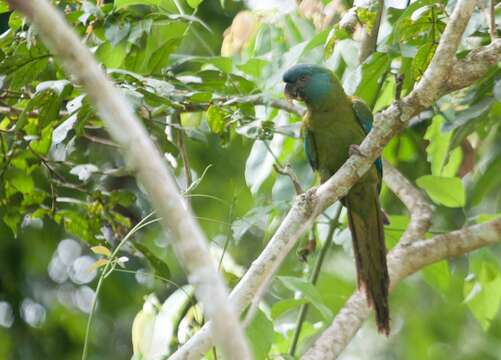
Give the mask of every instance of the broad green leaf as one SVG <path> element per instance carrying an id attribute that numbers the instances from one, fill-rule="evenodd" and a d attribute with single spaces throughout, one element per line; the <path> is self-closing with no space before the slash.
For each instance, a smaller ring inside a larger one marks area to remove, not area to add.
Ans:
<path id="1" fill-rule="evenodd" d="M 458 147 L 448 153 L 448 157 L 446 165 L 442 168 L 441 175 L 447 177 L 453 177 L 457 175 L 463 160 L 463 153 L 462 148 Z"/>
<path id="2" fill-rule="evenodd" d="M 391 215 L 389 219 L 391 224 L 384 226 L 385 241 L 388 248 L 391 249 L 399 242 L 402 235 L 405 231 L 408 225 L 410 220 L 409 216 L 399 215 Z"/>
<path id="3" fill-rule="evenodd" d="M 254 77 L 254 78 L 258 78 L 262 76 L 263 74 L 263 70 L 268 64 L 269 66 L 269 61 L 268 61 L 264 59 L 254 58 L 250 58 L 247 62 L 243 64 L 237 65 L 237 68 L 250 75 Z"/>
<path id="4" fill-rule="evenodd" d="M 430 142 L 426 149 L 428 156 L 428 160 L 431 164 L 431 171 L 433 175 L 441 176 L 442 171 L 449 147 L 450 138 L 451 138 L 452 133 L 442 133 L 442 127 L 445 120 L 440 114 L 433 117 L 432 121 L 427 130 L 424 138 Z"/>
<path id="5" fill-rule="evenodd" d="M 437 203 L 445 206 L 454 208 L 457 207 L 463 207 L 465 204 L 465 191 L 463 183 L 459 178 L 442 177 L 440 176 L 427 175 L 421 177 L 416 180 L 416 184 L 421 188 L 425 190 L 432 200 Z"/>
<path id="6" fill-rule="evenodd" d="M 472 195 L 471 200 L 472 205 L 477 205 L 484 199 L 487 194 L 495 189 L 499 188 L 501 184 L 501 178 L 499 175 L 499 170 L 501 167 L 501 157 L 498 152 L 495 157 L 494 155 L 483 167 L 482 170 L 477 173 L 474 179 L 473 187 L 473 191 Z"/>
<path id="7" fill-rule="evenodd" d="M 161 259 L 155 254 L 145 245 L 139 242 L 133 242 L 134 247 L 140 251 L 148 261 L 154 270 L 158 275 L 163 277 L 170 280 L 171 274 L 170 269 L 165 261 Z"/>
<path id="8" fill-rule="evenodd" d="M 470 258 L 470 273 L 465 280 L 464 287 L 464 301 L 484 330 L 487 331 L 495 317 L 501 304 L 501 275 L 498 262 L 493 256 L 484 256 L 484 252 Z"/>
<path id="9" fill-rule="evenodd" d="M 325 305 L 318 291 L 311 283 L 300 278 L 294 277 L 284 276 L 280 276 L 279 279 L 287 288 L 293 291 L 298 291 L 319 311 L 326 321 L 330 321 L 333 315 L 331 310 L 327 307 Z"/>
<path id="10" fill-rule="evenodd" d="M 41 155 L 46 155 L 48 152 L 50 148 L 52 141 L 52 137 L 53 129 L 52 124 L 50 124 L 44 128 L 41 133 L 41 137 L 40 139 L 31 141 L 30 146 L 34 151 Z"/>
<path id="11" fill-rule="evenodd" d="M 151 29 L 147 35 L 145 44 L 139 49 L 135 48 L 127 54 L 124 63 L 126 69 L 141 74 L 149 74 L 158 72 L 164 66 L 168 63 L 170 54 L 176 49 L 179 44 L 188 25 L 185 21 L 158 20 L 152 24 Z"/>
<path id="12" fill-rule="evenodd" d="M 209 127 L 213 133 L 217 134 L 221 134 L 224 132 L 225 128 L 225 115 L 223 111 L 219 108 L 211 105 L 207 111 L 207 119 Z"/>
<path id="13" fill-rule="evenodd" d="M 105 32 L 106 39 L 110 42 L 113 47 L 114 47 L 122 40 L 128 36 L 132 25 L 128 22 L 117 22 L 106 27 Z"/>
<path id="14" fill-rule="evenodd" d="M 8 12 L 10 10 L 8 4 L 4 1 L 6 0 L 2 0 L 1 2 L 0 0 L 0 13 Z"/>
<path id="15" fill-rule="evenodd" d="M 496 119 L 490 119 L 489 114 L 489 109 L 494 108 L 496 104 L 493 104 L 493 98 L 488 97 L 462 111 L 458 112 L 451 123 L 445 125 L 445 129 L 453 129 L 453 135 L 449 146 L 451 150 L 460 145 L 463 140 L 469 135 L 474 132 L 479 132 L 486 131 L 497 123 Z"/>
<path id="16" fill-rule="evenodd" d="M 20 192 L 26 194 L 30 193 L 34 190 L 35 186 L 34 181 L 31 175 L 25 171 L 13 167 L 9 167 L 6 171 L 4 175 L 7 182 Z"/>
<path id="17" fill-rule="evenodd" d="M 433 56 L 437 46 L 435 43 L 430 42 L 423 45 L 419 48 L 417 53 L 414 58 L 412 64 L 412 68 L 414 73 L 414 77 L 417 78 L 421 77 L 427 68 Z"/>
<path id="18" fill-rule="evenodd" d="M 119 190 L 117 191 L 113 191 L 110 195 L 109 200 L 111 204 L 118 204 L 125 207 L 128 207 L 132 205 L 136 199 L 136 195 L 133 193 L 129 191 L 123 190 Z"/>
<path id="19" fill-rule="evenodd" d="M 21 209 L 19 208 L 11 208 L 6 212 L 4 213 L 2 217 L 2 221 L 11 229 L 15 237 L 17 237 L 18 229 L 18 225 L 20 224 L 22 216 L 21 215 Z"/>
<path id="20" fill-rule="evenodd" d="M 187 0 L 188 5 L 192 8 L 195 9 L 204 1 L 202 0 Z"/>
<path id="21" fill-rule="evenodd" d="M 501 213 L 496 213 L 498 214 L 480 214 L 475 217 L 475 220 L 477 224 L 479 224 L 495 220 L 501 218 Z"/>
<path id="22" fill-rule="evenodd" d="M 383 75 L 388 71 L 391 61 L 390 57 L 387 54 L 375 52 L 361 66 L 362 72 L 362 76 L 354 94 L 354 95 L 362 98 L 371 108 L 375 103 L 380 89 Z"/>
<path id="23" fill-rule="evenodd" d="M 121 9 L 129 6 L 140 5 L 154 6 L 165 9 L 171 11 L 175 10 L 175 4 L 170 0 L 115 0 L 114 3 L 114 7 L 117 9 Z"/>
<path id="24" fill-rule="evenodd" d="M 443 295 L 448 289 L 451 281 L 451 277 L 449 271 L 448 264 L 446 260 L 432 264 L 426 267 L 422 270 L 422 274 L 425 281 L 436 290 Z"/>
<path id="25" fill-rule="evenodd" d="M 249 342 L 254 359 L 266 359 L 271 348 L 274 333 L 273 328 L 273 324 L 268 318 L 262 311 L 258 309 L 253 319 L 249 325 L 246 330 L 246 335 Z"/>
<path id="26" fill-rule="evenodd" d="M 271 311 L 271 316 L 274 321 L 284 314 L 291 310 L 296 308 L 305 303 L 307 303 L 307 299 L 305 298 L 302 298 L 298 299 L 286 299 L 279 301 L 274 304 L 273 305 Z"/>
<path id="27" fill-rule="evenodd" d="M 92 245 L 98 245 L 98 242 L 91 230 L 90 219 L 84 217 L 77 212 L 70 210 L 63 209 L 56 212 L 54 218 L 56 222 L 64 224 L 64 227 L 67 232 L 76 236 Z"/>
<path id="28" fill-rule="evenodd" d="M 96 54 L 97 59 L 107 67 L 110 68 L 117 68 L 121 66 L 124 60 L 127 55 L 126 46 L 123 42 L 114 47 L 110 42 L 105 42 L 97 49 Z"/>

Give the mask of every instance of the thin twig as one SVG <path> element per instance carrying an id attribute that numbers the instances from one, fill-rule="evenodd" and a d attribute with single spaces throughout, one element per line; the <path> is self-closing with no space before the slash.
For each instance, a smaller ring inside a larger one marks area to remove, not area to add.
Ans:
<path id="1" fill-rule="evenodd" d="M 274 169 L 278 174 L 283 175 L 289 177 L 294 187 L 296 195 L 301 195 L 299 194 L 305 193 L 304 192 L 297 176 L 294 172 L 290 164 L 286 164 L 285 166 L 281 166 L 274 162 L 273 167 Z"/>
<path id="2" fill-rule="evenodd" d="M 190 188 L 193 182 L 189 161 L 188 153 L 186 148 L 184 131 L 182 128 L 176 128 L 177 135 L 176 137 L 176 141 L 183 163 L 184 170 L 186 179 L 186 189 Z M 180 126 L 181 127 L 181 120 L 179 112 L 175 112 L 172 116 L 172 122 Z"/>
<path id="3" fill-rule="evenodd" d="M 339 225 L 339 219 L 342 209 L 342 205 L 339 203 L 334 216 L 330 223 L 328 233 L 320 252 L 317 257 L 314 265 L 312 273 L 310 275 L 310 282 L 314 285 L 316 285 L 324 259 L 332 243 L 334 236 L 335 231 Z M 294 356 L 296 351 L 299 339 L 303 324 L 306 318 L 309 307 L 309 303 L 305 303 L 301 305 L 296 322 L 296 325 L 292 340 L 289 349 L 289 355 Z"/>
<path id="4" fill-rule="evenodd" d="M 491 42 L 495 41 L 497 37 L 496 20 L 496 10 L 495 8 L 497 0 L 490 0 L 489 19 L 489 33 L 490 31 Z"/>

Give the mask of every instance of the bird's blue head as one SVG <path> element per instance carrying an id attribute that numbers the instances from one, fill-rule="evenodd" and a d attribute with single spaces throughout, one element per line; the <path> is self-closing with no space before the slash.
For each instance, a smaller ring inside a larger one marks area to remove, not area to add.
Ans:
<path id="1" fill-rule="evenodd" d="M 339 82 L 333 73 L 328 69 L 319 65 L 305 64 L 298 64 L 286 71 L 283 76 L 283 80 L 286 84 L 284 92 L 287 98 L 290 98 L 304 101 L 307 106 L 316 107 L 325 104 L 333 93 L 339 91 L 343 91 Z"/>

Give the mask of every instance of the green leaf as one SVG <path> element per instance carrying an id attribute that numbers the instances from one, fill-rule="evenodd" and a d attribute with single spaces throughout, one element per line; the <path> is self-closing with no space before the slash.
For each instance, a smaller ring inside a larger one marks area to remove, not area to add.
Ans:
<path id="1" fill-rule="evenodd" d="M 271 311 L 271 316 L 274 321 L 284 314 L 293 309 L 305 303 L 307 303 L 307 299 L 306 298 L 303 298 L 299 299 L 285 299 L 277 302 L 273 304 Z"/>
<path id="2" fill-rule="evenodd" d="M 501 213 L 496 213 L 498 214 L 480 214 L 475 217 L 475 221 L 478 225 L 479 224 L 495 220 L 501 218 Z"/>
<path id="3" fill-rule="evenodd" d="M 187 0 L 188 5 L 194 9 L 195 9 L 204 1 L 202 0 Z"/>
<path id="4" fill-rule="evenodd" d="M 10 11 L 9 5 L 3 0 L 1 1 L 0 2 L 0 13 L 2 13 Z"/>
<path id="5" fill-rule="evenodd" d="M 114 0 L 114 7 L 117 9 L 121 9 L 129 6 L 140 5 L 153 6 L 165 9 L 171 11 L 177 10 L 176 9 L 174 2 L 170 0 Z"/>
<path id="6" fill-rule="evenodd" d="M 124 43 L 120 43 L 114 47 L 110 42 L 105 42 L 97 49 L 96 54 L 96 58 L 108 68 L 119 68 L 122 64 L 124 60 L 127 55 L 126 49 L 126 45 Z"/>
<path id="7" fill-rule="evenodd" d="M 12 206 L 5 210 L 5 211 L 2 216 L 2 220 L 12 231 L 15 237 L 17 237 L 18 229 L 18 225 L 20 224 L 22 216 L 21 217 L 22 213 L 20 208 Z"/>
<path id="8" fill-rule="evenodd" d="M 362 76 L 354 94 L 355 95 L 362 98 L 366 103 L 372 106 L 376 101 L 381 84 L 383 75 L 387 72 L 391 64 L 391 60 L 388 54 L 378 53 L 373 53 L 369 59 L 361 66 Z"/>
<path id="9" fill-rule="evenodd" d="M 338 41 L 346 39 L 350 37 L 350 33 L 340 26 L 339 22 L 338 24 L 334 25 L 334 27 L 330 31 L 327 37 L 326 41 L 324 45 L 324 57 L 330 57 L 332 54 L 335 46 Z"/>
<path id="10" fill-rule="evenodd" d="M 359 20 L 362 24 L 364 24 L 367 33 L 370 33 L 375 22 L 376 18 L 377 12 L 373 11 L 370 11 L 369 9 L 361 7 L 357 7 L 356 9 L 356 13 Z"/>
<path id="11" fill-rule="evenodd" d="M 464 287 L 464 301 L 477 320 L 485 331 L 489 328 L 496 315 L 501 304 L 501 275 L 496 258 L 487 252 L 483 251 L 478 254 L 470 257 L 470 273 L 465 280 Z"/>
<path id="12" fill-rule="evenodd" d="M 389 221 L 390 219 L 390 225 L 384 226 L 385 242 L 389 249 L 393 248 L 400 240 L 400 239 L 407 227 L 410 221 L 409 216 L 403 215 L 391 215 Z"/>
<path id="13" fill-rule="evenodd" d="M 42 131 L 40 139 L 31 141 L 30 145 L 33 150 L 39 154 L 43 155 L 47 154 L 50 148 L 52 142 L 52 138 L 53 126 L 52 124 L 47 125 Z"/>
<path id="14" fill-rule="evenodd" d="M 252 321 L 249 325 L 246 330 L 246 335 L 249 342 L 254 359 L 267 359 L 273 340 L 274 331 L 273 330 L 273 324 L 268 318 L 262 311 L 258 309 Z"/>
<path id="15" fill-rule="evenodd" d="M 501 184 L 501 178 L 499 175 L 499 170 L 501 167 L 501 157 L 497 152 L 487 163 L 483 167 L 482 171 L 475 174 L 475 178 L 473 192 L 471 196 L 471 201 L 472 205 L 476 205 L 480 204 L 485 197 L 489 192 L 493 191 L 498 188 Z"/>
<path id="16" fill-rule="evenodd" d="M 419 78 L 425 71 L 431 61 L 437 46 L 438 45 L 434 43 L 430 42 L 421 46 L 418 51 L 413 60 L 412 67 L 414 74 L 414 78 Z"/>
<path id="17" fill-rule="evenodd" d="M 456 113 L 453 122 L 446 124 L 445 129 L 453 129 L 453 134 L 449 148 L 453 149 L 461 144 L 462 141 L 469 135 L 474 132 L 486 131 L 491 127 L 498 123 L 496 120 L 491 121 L 489 114 L 489 109 L 493 109 L 496 104 L 493 104 L 493 98 L 487 97 L 476 103 L 462 111 Z"/>
<path id="18" fill-rule="evenodd" d="M 452 148 L 451 144 L 452 132 L 443 132 L 445 120 L 443 116 L 437 115 L 433 117 L 431 125 L 428 128 L 425 134 L 424 138 L 430 142 L 426 149 L 428 161 L 431 163 L 431 171 L 433 175 L 442 176 L 455 176 L 461 164 L 462 158 L 462 150 L 458 148 L 449 153 Z"/>
<path id="19" fill-rule="evenodd" d="M 426 282 L 436 290 L 440 293 L 444 294 L 448 290 L 451 280 L 447 261 L 444 260 L 433 264 L 426 267 L 422 272 L 423 277 Z"/>
<path id="20" fill-rule="evenodd" d="M 136 195 L 133 193 L 129 191 L 123 190 L 116 190 L 118 191 L 113 191 L 110 195 L 109 200 L 111 204 L 118 204 L 124 207 L 130 207 L 134 203 L 136 199 Z"/>
<path id="21" fill-rule="evenodd" d="M 141 252 L 148 261 L 154 270 L 156 274 L 167 279 L 171 279 L 171 272 L 166 262 L 162 260 L 158 257 L 145 245 L 139 242 L 133 242 L 134 247 Z"/>
<path id="22" fill-rule="evenodd" d="M 25 194 L 31 193 L 34 189 L 35 185 L 32 177 L 27 172 L 13 167 L 9 167 L 5 174 L 5 180 L 16 189 L 20 192 Z"/>
<path id="23" fill-rule="evenodd" d="M 105 37 L 111 44 L 114 47 L 122 40 L 128 36 L 132 25 L 128 22 L 119 22 L 109 25 L 105 30 Z"/>
<path id="24" fill-rule="evenodd" d="M 223 111 L 219 108 L 214 106 L 210 106 L 207 111 L 207 119 L 209 127 L 213 133 L 217 134 L 221 134 L 224 132 L 225 128 L 225 115 Z"/>
<path id="25" fill-rule="evenodd" d="M 88 219 L 83 217 L 77 212 L 70 210 L 63 209 L 57 212 L 54 218 L 56 222 L 64 224 L 64 227 L 67 232 L 76 236 L 82 240 L 87 242 L 92 245 L 98 245 L 99 243 L 92 233 Z"/>
<path id="26" fill-rule="evenodd" d="M 429 175 L 420 177 L 416 180 L 416 184 L 421 188 L 425 190 L 432 200 L 437 203 L 445 206 L 454 208 L 459 207 L 463 207 L 465 204 L 465 191 L 463 182 L 458 178 L 445 177 Z"/>
<path id="27" fill-rule="evenodd" d="M 149 74 L 157 72 L 168 63 L 170 54 L 175 50 L 181 41 L 188 24 L 183 21 L 159 20 L 152 24 L 151 29 L 147 35 L 145 44 L 140 48 L 134 48 L 127 54 L 124 63 L 126 69 L 140 74 Z"/>
<path id="28" fill-rule="evenodd" d="M 317 289 L 309 282 L 303 279 L 295 277 L 283 276 L 278 276 L 279 279 L 289 290 L 301 292 L 304 297 L 316 308 L 327 321 L 331 320 L 333 315 L 331 310 L 324 304 L 322 298 L 319 293 Z"/>

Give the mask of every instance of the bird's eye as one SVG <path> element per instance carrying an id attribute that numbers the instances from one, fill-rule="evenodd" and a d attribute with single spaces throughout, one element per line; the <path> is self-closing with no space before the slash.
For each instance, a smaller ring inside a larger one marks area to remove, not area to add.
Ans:
<path id="1" fill-rule="evenodd" d="M 303 82 L 306 81 L 307 77 L 306 75 L 301 75 L 299 78 L 299 80 Z"/>

